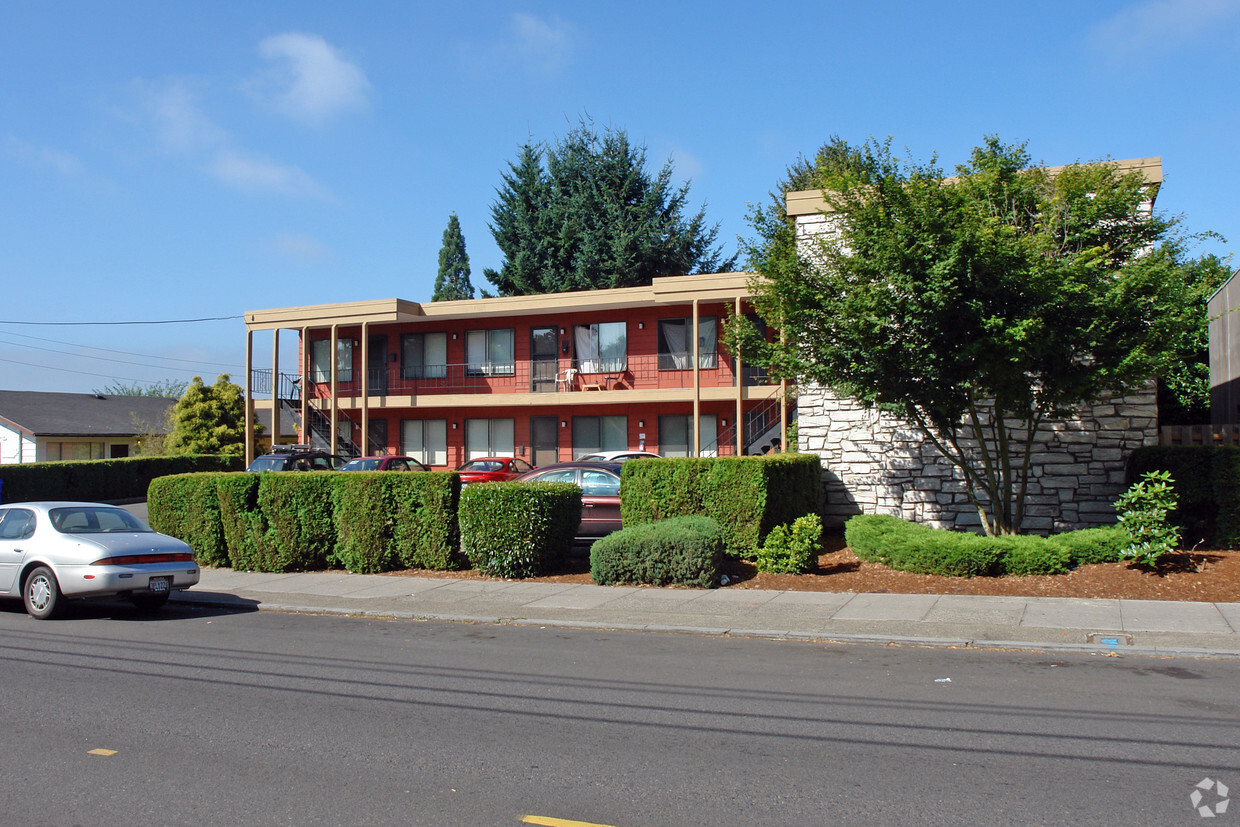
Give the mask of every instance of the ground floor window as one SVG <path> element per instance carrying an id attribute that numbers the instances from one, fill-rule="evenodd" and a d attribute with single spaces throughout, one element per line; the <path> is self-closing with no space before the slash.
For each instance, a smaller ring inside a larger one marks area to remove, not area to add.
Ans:
<path id="1" fill-rule="evenodd" d="M 401 453 L 416 459 L 427 465 L 447 466 L 447 420 L 402 420 L 401 425 Z"/>
<path id="2" fill-rule="evenodd" d="M 693 434 L 693 418 L 691 414 L 683 415 L 660 415 L 658 419 L 659 427 L 658 439 L 659 453 L 665 457 L 684 457 L 694 455 L 689 452 Z M 703 414 L 700 418 L 700 436 L 698 456 L 717 456 L 717 417 L 713 414 Z"/>
<path id="3" fill-rule="evenodd" d="M 515 456 L 515 419 L 466 419 L 465 424 L 465 447 L 467 460 L 487 456 Z"/>
<path id="4" fill-rule="evenodd" d="M 624 450 L 628 448 L 628 416 L 614 415 L 612 416 L 574 416 L 572 420 L 572 454 L 574 458 L 585 454 L 611 450 Z"/>
<path id="5" fill-rule="evenodd" d="M 50 442 L 46 444 L 45 455 L 45 461 L 71 461 L 102 459 L 107 458 L 106 444 L 101 442 Z"/>

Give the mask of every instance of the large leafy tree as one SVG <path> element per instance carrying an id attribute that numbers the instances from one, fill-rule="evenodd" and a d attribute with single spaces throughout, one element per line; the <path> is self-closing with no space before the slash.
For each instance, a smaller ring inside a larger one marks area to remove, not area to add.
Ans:
<path id="1" fill-rule="evenodd" d="M 457 300 L 474 298 L 474 288 L 470 279 L 470 265 L 458 216 L 454 213 L 449 216 L 448 225 L 443 234 L 442 246 L 439 255 L 438 272 L 431 301 Z"/>
<path id="2" fill-rule="evenodd" d="M 646 169 L 646 148 L 633 145 L 623 130 L 607 128 L 600 133 L 585 121 L 553 146 L 525 145 L 509 168 L 492 209 L 491 231 L 506 260 L 498 271 L 487 268 L 485 276 L 503 296 L 646 285 L 659 276 L 728 270 L 735 266 L 735 257 L 725 258 L 715 245 L 719 225 L 707 225 L 704 209 L 691 216 L 686 216 L 689 185 L 673 187 L 670 161 L 652 176 Z"/>
<path id="3" fill-rule="evenodd" d="M 170 433 L 165 444 L 167 454 L 212 454 L 241 455 L 245 447 L 245 406 L 242 388 L 231 382 L 229 374 L 221 374 L 212 386 L 205 385 L 200 377 L 195 376 L 170 413 Z M 252 422 L 251 426 L 257 431 L 261 426 Z"/>
<path id="4" fill-rule="evenodd" d="M 1022 522 L 1035 438 L 1049 419 L 1070 414 L 1081 404 L 1137 388 L 1171 368 L 1172 344 L 1182 339 L 1189 325 L 1182 307 L 1194 277 L 1175 221 L 1150 212 L 1144 177 L 1109 163 L 1077 164 L 1054 171 L 1033 164 L 1024 147 L 988 138 L 949 179 L 936 164 L 897 159 L 887 143 L 872 142 L 817 163 L 813 184 L 824 191 L 834 230 L 800 243 L 782 208 L 759 209 L 754 216 L 757 238 L 749 244 L 757 306 L 765 317 L 784 331 L 783 343 L 770 344 L 760 357 L 785 376 L 807 379 L 906 417 L 959 470 L 988 534 L 1018 533 Z"/>
<path id="5" fill-rule="evenodd" d="M 1158 394 L 1160 423 L 1172 425 L 1209 424 L 1211 416 L 1209 408 L 1210 400 L 1208 317 L 1208 300 L 1226 281 L 1232 272 L 1227 259 L 1211 255 L 1186 263 L 1186 288 L 1183 302 L 1178 308 L 1183 317 L 1184 334 L 1172 344 L 1174 350 L 1169 369 L 1159 376 Z"/>

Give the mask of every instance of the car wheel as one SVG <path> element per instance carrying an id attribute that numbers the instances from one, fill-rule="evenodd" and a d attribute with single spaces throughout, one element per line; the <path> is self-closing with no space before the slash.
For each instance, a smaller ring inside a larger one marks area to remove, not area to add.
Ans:
<path id="1" fill-rule="evenodd" d="M 33 570 L 28 578 L 23 589 L 23 595 L 26 611 L 32 616 L 38 619 L 50 619 L 56 617 L 60 612 L 64 602 L 58 583 L 54 574 L 49 568 L 41 566 Z"/>
<path id="2" fill-rule="evenodd" d="M 169 595 L 165 594 L 139 594 L 131 596 L 132 603 L 140 610 L 149 612 L 158 610 L 167 603 Z"/>

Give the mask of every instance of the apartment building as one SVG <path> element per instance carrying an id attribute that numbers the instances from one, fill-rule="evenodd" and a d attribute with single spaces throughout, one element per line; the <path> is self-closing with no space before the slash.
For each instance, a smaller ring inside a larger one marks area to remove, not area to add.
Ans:
<path id="1" fill-rule="evenodd" d="M 404 454 L 437 468 L 454 468 L 469 458 L 491 455 L 519 456 L 538 466 L 600 450 L 638 449 L 673 456 L 753 454 L 780 448 L 792 412 L 789 389 L 729 353 L 722 343 L 723 322 L 731 314 L 751 312 L 746 272 L 658 278 L 649 286 L 540 295 L 423 303 L 392 299 L 250 311 L 246 313 L 247 405 L 294 412 L 303 441 L 346 454 Z M 254 335 L 271 330 L 273 365 L 253 365 Z M 281 331 L 298 336 L 298 365 L 279 365 Z"/>

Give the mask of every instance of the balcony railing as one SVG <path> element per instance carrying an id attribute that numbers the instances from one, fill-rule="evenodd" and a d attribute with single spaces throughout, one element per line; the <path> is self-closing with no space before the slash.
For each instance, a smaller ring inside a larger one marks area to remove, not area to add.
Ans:
<path id="1" fill-rule="evenodd" d="M 369 396 L 444 394 L 560 393 L 663 388 L 693 388 L 692 358 L 669 358 L 668 354 L 627 357 L 623 360 L 598 360 L 586 362 L 561 361 L 518 361 L 506 363 L 427 365 L 415 368 L 394 365 L 368 369 L 364 374 Z M 733 387 L 735 383 L 734 363 L 728 356 L 715 355 L 712 366 L 699 368 L 699 381 L 702 387 Z M 338 379 L 338 394 L 343 397 L 360 396 L 363 371 L 353 371 Z M 312 376 L 316 397 L 328 396 L 328 378 L 320 373 Z M 760 384 L 764 377 L 746 368 L 744 374 L 745 385 Z"/>

